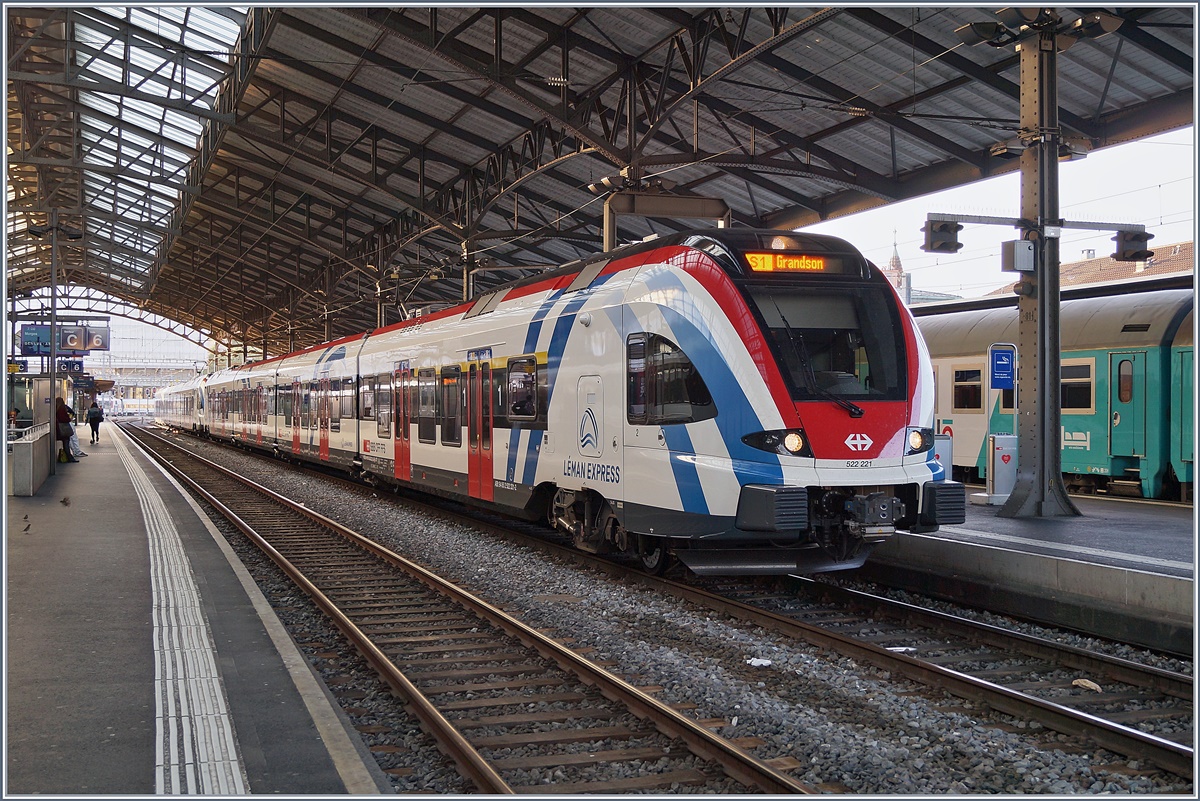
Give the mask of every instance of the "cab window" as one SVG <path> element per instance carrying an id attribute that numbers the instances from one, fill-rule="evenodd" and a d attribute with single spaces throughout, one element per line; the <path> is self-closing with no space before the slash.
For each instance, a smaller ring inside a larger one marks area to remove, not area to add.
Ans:
<path id="1" fill-rule="evenodd" d="M 635 424 L 674 424 L 696 422 L 713 418 L 718 413 L 713 398 L 697 369 L 679 346 L 664 337 L 649 333 L 636 333 L 627 339 L 627 414 L 629 422 Z"/>

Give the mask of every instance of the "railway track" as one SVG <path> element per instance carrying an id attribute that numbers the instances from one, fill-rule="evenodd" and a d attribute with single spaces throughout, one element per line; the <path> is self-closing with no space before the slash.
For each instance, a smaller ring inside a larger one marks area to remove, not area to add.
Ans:
<path id="1" fill-rule="evenodd" d="M 564 559 L 581 562 L 725 614 L 828 649 L 966 699 L 979 702 L 1019 721 L 1034 722 L 1131 758 L 1143 759 L 1189 780 L 1193 774 L 1193 678 L 974 621 L 802 578 L 789 587 L 775 581 L 723 580 L 674 581 L 649 576 L 635 569 L 561 546 L 529 532 L 529 527 L 434 502 L 424 504 L 432 511 L 551 552 Z M 367 493 L 361 484 L 335 479 Z"/>
<path id="2" fill-rule="evenodd" d="M 1145 759 L 1177 775 L 1192 778 L 1194 757 L 1192 738 L 1194 706 L 1192 677 L 1148 666 L 976 621 L 809 579 L 792 579 L 800 591 L 757 590 L 744 584 L 702 587 L 680 583 L 672 591 L 762 626 L 824 646 L 839 653 L 988 706 L 1022 721 L 1033 721 L 1059 732 L 1074 735 L 1127 757 Z"/>
<path id="3" fill-rule="evenodd" d="M 799 766 L 786 759 L 772 764 L 748 753 L 754 741 L 731 742 L 652 697 L 649 690 L 636 688 L 587 658 L 462 589 L 327 518 L 142 429 L 129 427 L 128 433 L 262 549 L 319 606 L 394 691 L 465 777 L 486 793 L 760 792 L 773 794 L 817 792 L 787 775 L 783 769 Z"/>

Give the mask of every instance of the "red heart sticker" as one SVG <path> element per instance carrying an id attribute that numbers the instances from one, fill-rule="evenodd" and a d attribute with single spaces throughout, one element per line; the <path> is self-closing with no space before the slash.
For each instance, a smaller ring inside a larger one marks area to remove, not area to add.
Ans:
<path id="1" fill-rule="evenodd" d="M 1001 457 L 1002 462 L 1006 464 L 1010 462 L 1012 458 L 1010 454 L 1003 454 Z"/>

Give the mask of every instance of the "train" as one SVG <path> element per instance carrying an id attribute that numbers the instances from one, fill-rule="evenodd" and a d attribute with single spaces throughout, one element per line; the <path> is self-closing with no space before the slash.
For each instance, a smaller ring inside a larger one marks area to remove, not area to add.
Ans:
<path id="1" fill-rule="evenodd" d="M 677 559 L 695 573 L 720 575 L 810 573 L 855 568 L 898 530 L 930 532 L 965 519 L 965 488 L 948 477 L 933 453 L 934 393 L 932 362 L 914 320 L 885 276 L 848 242 L 833 237 L 782 231 L 722 228 L 682 232 L 619 248 L 504 285 L 452 308 L 289 354 L 214 372 L 158 391 L 157 422 L 297 460 L 336 467 L 377 485 L 413 488 L 548 524 L 588 552 L 626 554 L 654 574 Z"/>
<path id="2" fill-rule="evenodd" d="M 1194 290 L 1190 276 L 1185 279 L 1152 279 L 1064 290 L 1061 305 L 1060 443 L 1063 478 L 1068 491 L 1183 501 L 1192 500 L 1194 473 Z M 988 434 L 1014 434 L 1018 389 L 992 390 L 989 386 L 988 346 L 1017 342 L 1018 321 L 1015 297 L 917 307 L 913 311 L 930 351 L 936 378 L 935 425 L 938 433 L 951 436 L 952 475 L 972 484 L 986 478 Z"/>

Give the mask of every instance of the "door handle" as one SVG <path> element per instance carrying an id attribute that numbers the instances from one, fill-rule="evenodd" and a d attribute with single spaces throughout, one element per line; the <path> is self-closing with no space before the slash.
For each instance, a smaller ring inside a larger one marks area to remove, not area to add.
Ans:
<path id="1" fill-rule="evenodd" d="M 1115 427 L 1119 425 L 1120 421 L 1120 412 L 1114 412 L 1112 418 L 1112 426 Z"/>

